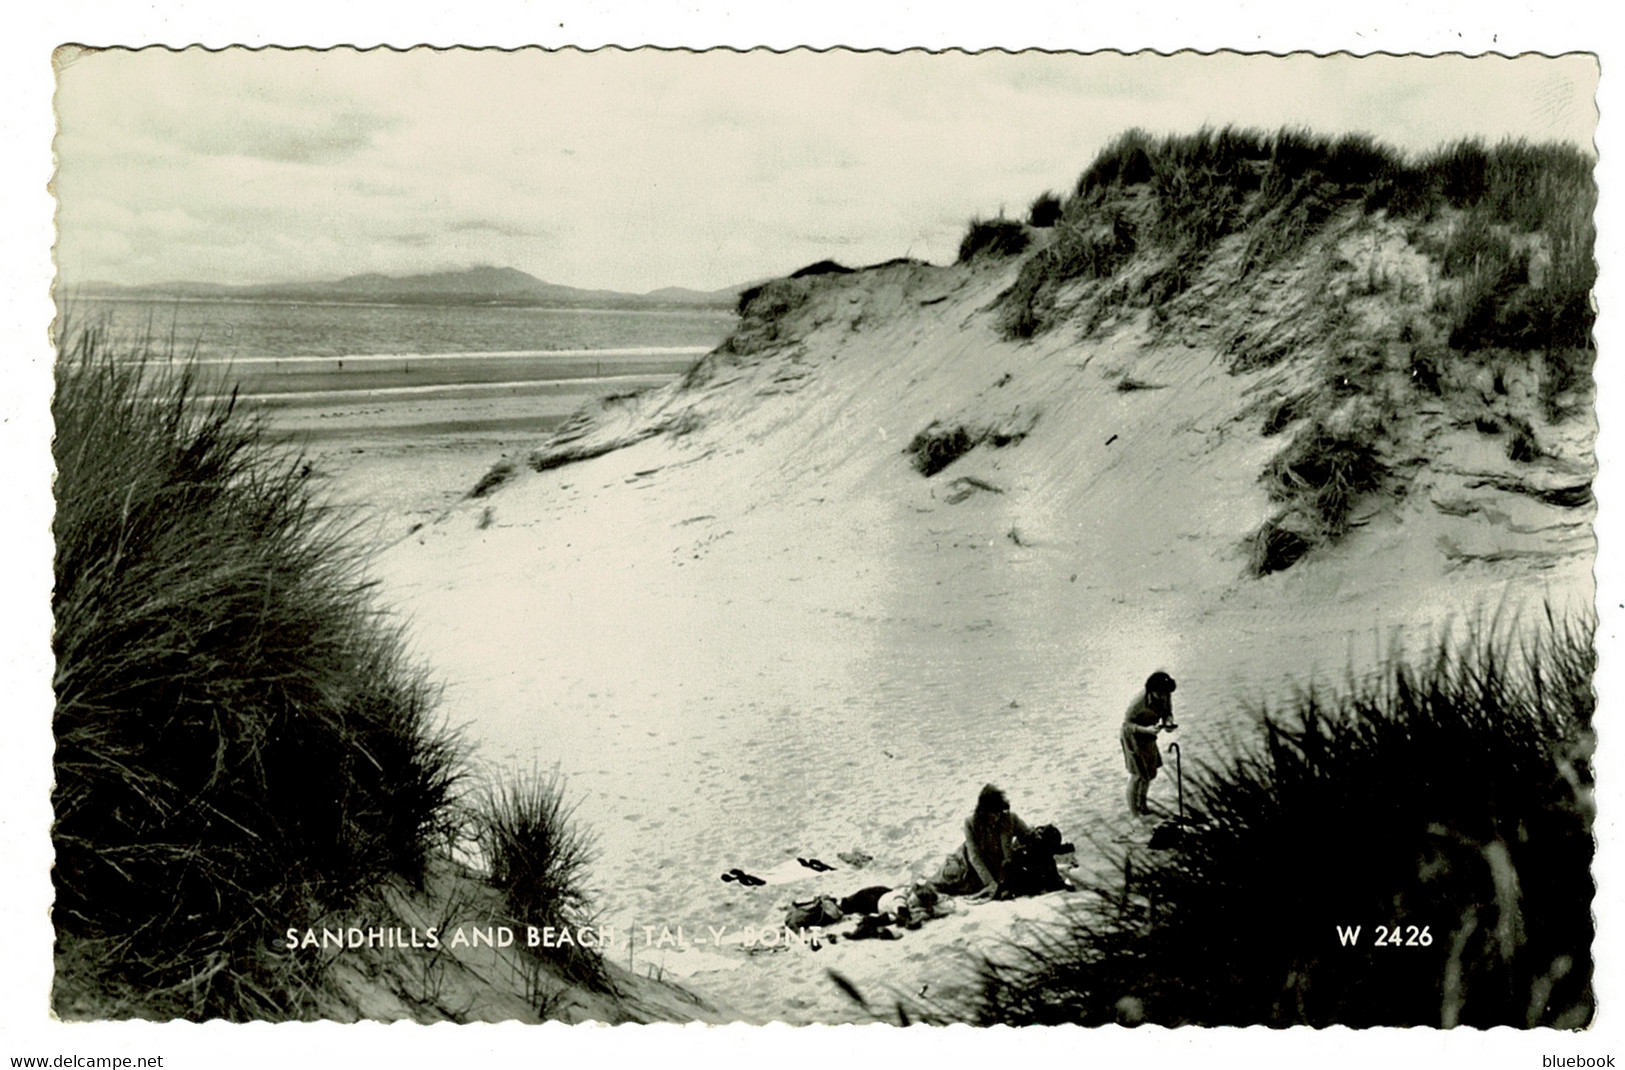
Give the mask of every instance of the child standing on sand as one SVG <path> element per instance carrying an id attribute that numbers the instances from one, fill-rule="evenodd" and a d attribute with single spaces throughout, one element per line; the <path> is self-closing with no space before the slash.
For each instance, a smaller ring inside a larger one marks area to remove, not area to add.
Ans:
<path id="1" fill-rule="evenodd" d="M 1176 687 L 1174 679 L 1164 671 L 1156 671 L 1147 679 L 1144 690 L 1128 707 L 1121 731 L 1121 740 L 1129 777 L 1127 796 L 1130 813 L 1137 817 L 1149 817 L 1147 797 L 1150 782 L 1156 775 L 1162 763 L 1158 742 L 1158 732 L 1173 729 L 1171 696 Z"/>

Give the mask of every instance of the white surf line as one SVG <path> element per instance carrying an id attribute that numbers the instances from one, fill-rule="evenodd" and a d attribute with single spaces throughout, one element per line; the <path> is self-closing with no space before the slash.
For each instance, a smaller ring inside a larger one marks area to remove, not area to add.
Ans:
<path id="1" fill-rule="evenodd" d="M 492 383 L 434 384 L 381 388 L 342 389 L 272 393 L 238 394 L 239 401 L 273 402 L 281 400 L 313 400 L 328 399 L 336 401 L 362 400 L 399 396 L 411 396 L 434 392 L 456 392 L 501 391 L 524 387 L 530 392 L 548 392 L 555 387 L 658 381 L 675 377 L 676 372 L 668 376 L 653 374 L 637 374 L 545 380 L 528 380 Z M 230 395 L 206 395 L 211 400 L 222 399 Z"/>
<path id="2" fill-rule="evenodd" d="M 396 363 L 440 360 L 497 359 L 583 358 L 702 355 L 711 352 L 711 347 L 699 346 L 676 347 L 629 347 L 598 349 L 478 351 L 435 353 L 371 354 L 328 356 L 290 356 L 282 357 L 260 356 L 233 358 L 201 358 L 194 361 L 177 362 L 200 365 L 222 365 L 240 368 L 251 365 L 284 365 L 302 363 L 329 365 L 340 363 Z"/>

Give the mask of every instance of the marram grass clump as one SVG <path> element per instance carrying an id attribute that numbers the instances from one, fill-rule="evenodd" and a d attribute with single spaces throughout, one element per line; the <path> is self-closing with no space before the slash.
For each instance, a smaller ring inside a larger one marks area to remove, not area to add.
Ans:
<path id="1" fill-rule="evenodd" d="M 1194 820 L 1167 850 L 1114 847 L 1117 875 L 1086 888 L 1064 924 L 982 972 L 980 995 L 968 1016 L 984 1023 L 1271 1025 L 1584 1027 L 1593 1017 L 1592 940 L 1594 629 L 1590 621 L 1562 623 L 1548 617 L 1532 630 L 1486 627 L 1413 660 L 1398 655 L 1378 678 L 1351 681 L 1341 692 L 1303 691 L 1281 709 L 1263 709 L 1257 742 L 1215 762 L 1186 763 L 1185 796 Z"/>
<path id="2" fill-rule="evenodd" d="M 1593 215 L 1597 199 L 1591 158 L 1576 147 L 1557 144 L 1455 142 L 1425 154 L 1406 155 L 1360 135 L 1328 137 L 1290 128 L 1271 133 L 1230 127 L 1159 137 L 1132 129 L 1105 146 L 1058 208 L 1045 203 L 1043 226 L 1056 228 L 1057 240 L 1026 261 L 1000 312 L 1008 337 L 1029 338 L 1064 323 L 1070 313 L 1055 298 L 1073 279 L 1101 280 L 1112 304 L 1161 309 L 1192 287 L 1228 239 L 1238 243 L 1238 255 L 1228 258 L 1230 283 L 1239 284 L 1298 256 L 1340 216 L 1379 214 L 1422 230 L 1449 221 L 1451 234 L 1442 248 L 1427 251 L 1437 262 L 1450 291 L 1441 311 L 1450 347 L 1466 355 L 1482 349 L 1590 350 L 1594 312 L 1589 298 L 1596 279 Z M 991 244 L 990 223 L 979 223 L 966 236 L 959 258 Z"/>
<path id="3" fill-rule="evenodd" d="M 961 263 L 968 262 L 983 254 L 1005 257 L 1015 256 L 1025 251 L 1031 242 L 1026 230 L 1020 222 L 1000 217 L 992 220 L 972 219 L 958 251 L 957 261 Z"/>
<path id="4" fill-rule="evenodd" d="M 402 651 L 395 628 L 373 603 L 360 556 L 341 522 L 317 501 L 298 458 L 274 447 L 256 417 L 185 363 L 166 362 L 150 343 L 123 344 L 95 328 L 66 330 L 59 341 L 55 398 L 55 656 L 54 921 L 59 946 L 56 1005 L 69 1015 L 276 1019 L 309 1013 L 314 967 L 275 952 L 275 935 L 356 902 L 390 882 L 419 882 L 442 835 L 459 765 L 457 741 L 434 716 L 435 691 Z"/>
<path id="5" fill-rule="evenodd" d="M 1342 538 L 1351 528 L 1356 507 L 1363 498 L 1380 491 L 1392 478 L 1378 447 L 1380 429 L 1370 415 L 1349 417 L 1339 421 L 1316 420 L 1300 430 L 1265 468 L 1260 477 L 1272 502 L 1281 507 L 1253 536 L 1250 570 L 1257 577 L 1285 569 L 1316 547 Z"/>
<path id="6" fill-rule="evenodd" d="M 468 829 L 487 869 L 487 882 L 502 894 L 509 919 L 515 926 L 577 930 L 591 924 L 590 901 L 583 887 L 593 852 L 593 838 L 573 820 L 573 807 L 566 801 L 563 783 L 557 774 L 532 773 L 492 785 L 475 801 L 468 815 Z M 599 953 L 571 944 L 548 952 L 565 978 L 600 990 L 610 984 Z"/>
<path id="7" fill-rule="evenodd" d="M 1155 336 L 1195 345 L 1211 327 L 1231 374 L 1254 374 L 1285 363 L 1312 368 L 1317 382 L 1265 417 L 1262 433 L 1293 435 L 1262 475 L 1275 510 L 1247 538 L 1248 573 L 1256 577 L 1288 569 L 1358 527 L 1362 500 L 1405 494 L 1419 421 L 1415 393 L 1471 406 L 1470 384 L 1478 372 L 1514 363 L 1538 368 L 1538 414 L 1552 424 L 1587 411 L 1594 358 L 1594 158 L 1579 147 L 1561 144 L 1455 142 L 1424 153 L 1401 153 L 1360 135 L 1328 137 L 1288 128 L 1272 133 L 1228 127 L 1165 137 L 1129 130 L 1103 149 L 1059 206 L 1044 201 L 1044 229 L 996 304 L 999 329 L 1009 340 L 1034 339 L 1067 324 L 1084 339 L 1113 324 L 1143 323 Z M 1528 419 L 1506 441 L 1510 460 L 1537 464 L 1546 454 Z M 989 245 L 992 232 L 973 229 L 963 250 Z M 1345 406 L 1356 396 L 1366 404 L 1351 428 Z"/>

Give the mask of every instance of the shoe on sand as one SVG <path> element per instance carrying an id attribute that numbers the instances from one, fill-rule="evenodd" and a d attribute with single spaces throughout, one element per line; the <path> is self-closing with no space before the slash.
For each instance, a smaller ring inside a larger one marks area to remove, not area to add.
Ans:
<path id="1" fill-rule="evenodd" d="M 892 929 L 880 915 L 863 915 L 853 929 L 846 934 L 847 940 L 863 940 L 868 939 L 891 940 L 901 939 L 901 934 Z"/>

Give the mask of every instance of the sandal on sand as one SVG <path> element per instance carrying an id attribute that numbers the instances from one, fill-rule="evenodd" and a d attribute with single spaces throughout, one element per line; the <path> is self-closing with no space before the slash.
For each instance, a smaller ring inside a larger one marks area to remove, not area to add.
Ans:
<path id="1" fill-rule="evenodd" d="M 816 858 L 798 858 L 796 860 L 799 864 L 816 872 L 828 872 L 832 871 L 836 868 Z"/>

